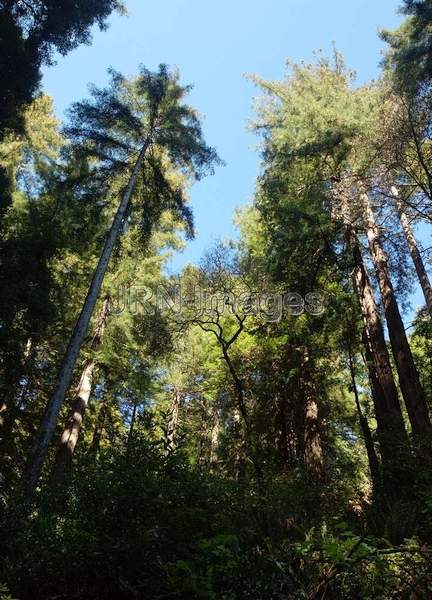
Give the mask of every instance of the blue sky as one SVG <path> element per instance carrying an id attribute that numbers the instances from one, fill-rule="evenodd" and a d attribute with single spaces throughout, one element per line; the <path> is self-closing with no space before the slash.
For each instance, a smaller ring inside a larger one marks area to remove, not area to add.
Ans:
<path id="1" fill-rule="evenodd" d="M 226 163 L 215 175 L 195 185 L 191 193 L 197 231 L 196 240 L 188 244 L 186 252 L 173 258 L 172 269 L 178 269 L 188 262 L 198 262 L 205 249 L 215 240 L 236 235 L 232 220 L 234 208 L 249 202 L 253 194 L 255 179 L 259 171 L 259 155 L 256 149 L 257 138 L 246 130 L 247 122 L 253 117 L 252 99 L 257 90 L 243 75 L 254 72 L 267 79 L 283 77 L 286 59 L 309 60 L 317 48 L 330 53 L 333 40 L 344 55 L 350 67 L 357 71 L 360 83 L 377 76 L 383 47 L 377 35 L 379 27 L 396 27 L 401 18 L 397 13 L 399 0 L 266 0 L 220 0 L 214 3 L 207 0 L 160 0 L 154 3 L 143 0 L 126 0 L 129 17 L 112 16 L 108 32 L 95 31 L 92 45 L 80 47 L 64 58 L 59 57 L 57 65 L 45 70 L 43 84 L 45 91 L 53 96 L 59 117 L 72 102 L 86 96 L 89 81 L 102 86 L 106 81 L 106 69 L 111 66 L 125 74 L 134 74 L 140 62 L 153 69 L 162 62 L 179 67 L 183 82 L 195 84 L 189 101 L 204 115 L 204 129 L 207 142 L 215 147 Z"/>

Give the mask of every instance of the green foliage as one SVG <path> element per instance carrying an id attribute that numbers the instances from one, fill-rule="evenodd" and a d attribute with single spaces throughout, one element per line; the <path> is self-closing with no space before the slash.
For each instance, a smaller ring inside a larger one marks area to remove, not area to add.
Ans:
<path id="1" fill-rule="evenodd" d="M 7 586 L 3 585 L 5 584 L 0 583 L 0 600 L 17 600 L 13 598 L 12 597 L 9 593 Z"/>
<path id="2" fill-rule="evenodd" d="M 106 26 L 106 20 L 113 10 L 123 10 L 122 4 L 117 0 L 97 0 L 59 3 L 52 0 L 31 0 L 27 1 L 17 0 L 0 0 L 0 77 L 2 84 L 0 99 L 0 140 L 7 130 L 21 133 L 23 126 L 23 109 L 32 101 L 39 86 L 42 64 L 52 64 L 55 51 L 65 55 L 80 44 L 91 42 L 91 27 L 96 24 L 103 30 Z"/>
<path id="3" fill-rule="evenodd" d="M 118 73 L 111 71 L 111 86 L 103 90 L 92 88 L 92 100 L 87 100 L 74 104 L 70 112 L 70 123 L 64 130 L 72 145 L 68 150 L 78 160 L 84 159 L 92 164 L 92 168 L 78 184 L 87 189 L 90 180 L 100 182 L 101 187 L 113 189 L 113 180 L 122 190 L 125 170 L 133 164 L 137 155 L 146 142 L 150 144 L 134 195 L 133 201 L 144 236 L 148 236 L 152 226 L 158 221 L 165 210 L 171 210 L 178 220 L 185 223 L 186 230 L 191 236 L 193 231 L 192 215 L 188 206 L 184 188 L 187 179 L 199 179 L 205 174 L 213 171 L 213 166 L 219 162 L 216 152 L 205 144 L 202 136 L 201 125 L 195 110 L 181 102 L 191 88 L 179 85 L 179 76 L 177 72 L 170 73 L 166 65 L 160 65 L 158 72 L 152 73 L 143 66 L 135 79 L 127 81 Z"/>
<path id="4" fill-rule="evenodd" d="M 389 599 L 392 593 L 407 599 L 412 590 L 410 580 L 416 578 L 415 588 L 426 593 L 429 584 L 428 551 L 415 539 L 395 548 L 386 541 L 352 531 L 353 516 L 325 516 L 325 511 L 314 518 L 304 510 L 305 496 L 312 500 L 313 492 L 298 488 L 298 481 L 286 477 L 270 482 L 264 495 L 248 484 L 241 485 L 202 472 L 189 464 L 182 448 L 167 457 L 161 439 L 150 443 L 144 423 L 136 431 L 132 445 L 127 446 L 124 438 L 102 453 L 97 464 L 84 459 L 68 485 L 68 500 L 59 511 L 57 500 L 50 491 L 45 493 L 39 508 L 24 527 L 6 528 L 2 543 L 3 561 L 0 573 L 19 597 L 48 600 L 67 590 L 68 596 L 77 598 L 100 597 L 114 598 L 174 596 L 185 599 L 253 599 L 304 598 L 316 590 L 330 598 L 353 597 Z M 336 500 L 328 498 L 328 508 Z"/>
<path id="5" fill-rule="evenodd" d="M 384 64 L 395 76 L 397 82 L 403 92 L 410 94 L 417 92 L 421 85 L 430 83 L 432 74 L 432 56 L 430 44 L 431 37 L 432 7 L 430 0 L 404 0 L 404 5 L 402 11 L 407 17 L 399 28 L 394 31 L 383 30 L 380 35 L 390 46 L 385 59 Z"/>

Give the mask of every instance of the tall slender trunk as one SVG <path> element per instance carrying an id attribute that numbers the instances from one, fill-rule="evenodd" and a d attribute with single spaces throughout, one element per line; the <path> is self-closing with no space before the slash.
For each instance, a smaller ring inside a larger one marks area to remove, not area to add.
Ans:
<path id="1" fill-rule="evenodd" d="M 390 341 L 398 373 L 400 386 L 407 410 L 413 433 L 427 439 L 432 436 L 432 426 L 429 416 L 425 397 L 414 362 L 390 277 L 387 255 L 382 247 L 379 228 L 376 221 L 368 194 L 362 190 L 360 197 L 370 250 L 376 273 L 383 303 L 388 329 Z"/>
<path id="2" fill-rule="evenodd" d="M 218 462 L 219 439 L 220 429 L 220 422 L 219 413 L 217 407 L 213 412 L 213 421 L 211 430 L 210 443 L 210 471 L 213 472 L 216 470 Z"/>
<path id="3" fill-rule="evenodd" d="M 405 428 L 396 385 L 394 379 L 383 329 L 369 276 L 365 267 L 358 240 L 354 231 L 351 228 L 348 232 L 348 238 L 354 262 L 353 282 L 359 301 L 367 334 L 367 342 L 370 346 L 374 369 L 376 376 L 375 389 L 379 386 L 381 393 L 375 395 L 379 403 L 376 409 L 378 422 L 385 431 L 390 424 L 390 429 L 405 437 Z"/>
<path id="4" fill-rule="evenodd" d="M 367 419 L 364 415 L 361 407 L 356 380 L 356 377 L 351 348 L 348 348 L 349 367 L 352 386 L 352 390 L 354 394 L 357 412 L 367 454 L 372 483 L 375 497 L 379 493 L 381 486 L 381 475 L 380 464 L 376 453 L 371 430 Z"/>
<path id="5" fill-rule="evenodd" d="M 379 386 L 380 394 L 374 394 L 376 403 L 375 410 L 379 429 L 389 442 L 394 434 L 398 440 L 406 440 L 406 433 L 397 390 L 393 375 L 383 329 L 370 280 L 364 264 L 358 240 L 354 231 L 350 228 L 347 233 L 349 243 L 354 261 L 353 282 L 359 301 L 367 334 L 367 342 L 370 346 L 374 369 L 376 374 L 375 389 Z M 391 447 L 387 449 L 391 452 Z"/>
<path id="6" fill-rule="evenodd" d="M 242 419 L 240 410 L 236 407 L 233 413 L 233 418 L 235 429 L 235 436 L 237 439 L 237 444 L 235 456 L 235 475 L 237 480 L 241 481 L 245 478 L 246 470 L 246 457 L 247 453 L 245 450 L 245 437 L 242 431 Z"/>
<path id="7" fill-rule="evenodd" d="M 309 352 L 307 348 L 303 348 L 300 355 L 301 375 L 301 385 L 304 401 L 304 434 L 304 461 L 306 468 L 317 473 L 321 472 L 323 465 L 323 454 L 319 430 L 318 411 L 317 392 L 314 369 Z"/>
<path id="8" fill-rule="evenodd" d="M 432 287 L 419 250 L 418 245 L 409 221 L 404 209 L 404 205 L 400 197 L 399 192 L 396 186 L 392 186 L 391 191 L 395 201 L 399 217 L 409 251 L 417 273 L 420 284 L 422 288 L 426 303 L 427 308 L 430 315 L 432 318 Z"/>
<path id="9" fill-rule="evenodd" d="M 173 393 L 171 398 L 171 402 L 169 418 L 167 434 L 167 438 L 168 446 L 172 448 L 175 440 L 177 429 L 179 417 L 179 413 L 181 401 L 181 394 L 178 388 L 174 387 Z"/>
<path id="10" fill-rule="evenodd" d="M 347 210 L 344 216 L 347 243 L 352 255 L 354 268 L 352 274 L 353 286 L 358 299 L 363 319 L 366 334 L 364 340 L 366 352 L 370 354 L 369 371 L 371 378 L 375 414 L 377 422 L 379 442 L 383 468 L 383 480 L 389 498 L 393 498 L 403 475 L 403 467 L 409 445 L 400 404 L 396 385 L 394 379 L 382 325 L 379 315 L 372 286 L 363 260 L 358 239 Z"/>
<path id="11" fill-rule="evenodd" d="M 97 365 L 94 359 L 89 359 L 85 361 L 81 377 L 67 422 L 61 438 L 53 469 L 53 480 L 58 483 L 62 481 L 71 468 L 73 457 L 78 440 L 85 413 L 92 390 L 94 373 Z M 104 301 L 99 319 L 97 323 L 91 345 L 91 350 L 94 351 L 101 345 L 106 324 L 112 309 L 112 298 L 108 295 Z"/>
<path id="12" fill-rule="evenodd" d="M 135 164 L 106 240 L 84 303 L 67 348 L 54 390 L 48 404 L 42 420 L 35 445 L 23 475 L 23 483 L 27 493 L 31 494 L 37 483 L 45 460 L 49 445 L 52 439 L 60 410 L 64 401 L 65 395 L 70 384 L 74 368 L 92 315 L 112 253 L 125 221 L 132 194 L 151 139 L 149 134 L 142 148 Z"/>
<path id="13" fill-rule="evenodd" d="M 368 373 L 369 385 L 374 406 L 385 406 L 385 393 L 379 379 L 372 354 L 373 350 L 368 333 L 365 327 L 363 327 L 362 336 L 363 350 L 362 355 L 363 361 Z"/>
<path id="14" fill-rule="evenodd" d="M 389 355 L 382 325 L 370 280 L 363 258 L 358 237 L 352 221 L 352 217 L 346 192 L 342 191 L 340 195 L 341 207 L 341 216 L 345 225 L 345 238 L 353 260 L 353 269 L 351 275 L 354 289 L 357 296 L 364 324 L 364 333 L 363 342 L 365 346 L 365 351 L 370 355 L 369 370 L 380 442 L 381 455 L 384 463 L 391 460 L 393 455 L 393 443 L 396 442 L 397 446 L 406 447 L 408 443 L 408 438 L 406 432 L 397 389 L 394 379 Z"/>

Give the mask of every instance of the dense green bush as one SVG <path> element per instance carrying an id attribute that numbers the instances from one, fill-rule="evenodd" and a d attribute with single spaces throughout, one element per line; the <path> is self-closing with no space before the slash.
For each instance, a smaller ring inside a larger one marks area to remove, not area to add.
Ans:
<path id="1" fill-rule="evenodd" d="M 262 599 L 311 598 L 326 592 L 326 598 L 389 598 L 396 592 L 402 598 L 410 598 L 410 581 L 418 580 L 417 589 L 427 590 L 429 555 L 414 539 L 405 546 L 395 548 L 385 541 L 364 536 L 359 531 L 361 520 L 351 513 L 330 518 L 325 513 L 335 492 L 305 485 L 304 476 L 283 476 L 266 481 L 259 491 L 253 482 L 240 482 L 203 472 L 189 464 L 181 450 L 168 454 L 161 443 L 150 443 L 145 433 L 138 433 L 129 447 L 124 443 L 103 453 L 97 462 L 84 458 L 64 492 L 45 492 L 38 500 L 40 507 L 25 520 L 12 515 L 4 515 L 0 578 L 20 600 L 37 600 L 105 598 L 116 599 L 142 598 L 217 599 Z M 314 502 L 318 507 L 313 517 L 301 508 Z"/>

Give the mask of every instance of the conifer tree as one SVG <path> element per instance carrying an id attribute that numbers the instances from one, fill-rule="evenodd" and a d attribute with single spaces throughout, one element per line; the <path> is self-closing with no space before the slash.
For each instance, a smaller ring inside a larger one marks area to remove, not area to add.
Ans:
<path id="1" fill-rule="evenodd" d="M 203 143 L 200 125 L 195 112 L 180 102 L 189 89 L 178 85 L 178 75 L 170 73 L 165 66 L 161 66 L 158 72 L 154 74 L 142 68 L 139 76 L 129 84 L 118 74 L 113 73 L 111 88 L 103 90 L 93 89 L 93 101 L 85 101 L 74 106 L 72 121 L 66 132 L 74 144 L 76 155 L 83 157 L 93 157 L 96 162 L 92 176 L 108 181 L 129 172 L 126 186 L 121 190 L 121 200 L 108 233 L 88 292 L 67 348 L 54 390 L 46 409 L 34 447 L 24 477 L 25 485 L 31 490 L 36 485 L 74 369 L 103 281 L 113 251 L 121 231 L 125 227 L 139 179 L 143 177 L 143 189 L 152 196 L 140 206 L 136 197 L 137 209 L 143 209 L 143 221 L 153 226 L 163 210 L 172 210 L 192 228 L 191 215 L 185 203 L 184 193 L 180 187 L 173 188 L 165 176 L 162 155 L 175 168 L 191 177 L 199 178 L 205 171 L 211 169 L 217 158 L 215 152 Z"/>

